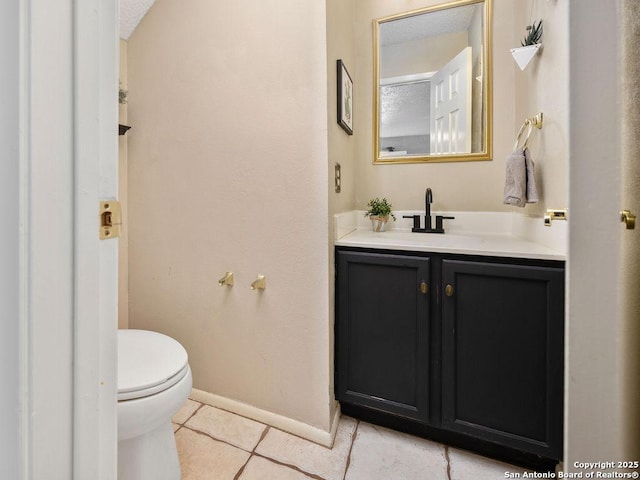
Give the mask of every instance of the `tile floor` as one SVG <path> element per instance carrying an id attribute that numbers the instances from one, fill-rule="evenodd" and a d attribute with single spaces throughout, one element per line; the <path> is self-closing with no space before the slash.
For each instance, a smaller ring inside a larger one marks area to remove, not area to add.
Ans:
<path id="1" fill-rule="evenodd" d="M 173 418 L 175 436 L 184 480 L 445 480 L 495 480 L 505 478 L 505 472 L 525 472 L 522 469 L 434 442 L 377 426 L 345 416 L 341 418 L 333 448 L 329 449 L 263 424 L 189 399 Z"/>

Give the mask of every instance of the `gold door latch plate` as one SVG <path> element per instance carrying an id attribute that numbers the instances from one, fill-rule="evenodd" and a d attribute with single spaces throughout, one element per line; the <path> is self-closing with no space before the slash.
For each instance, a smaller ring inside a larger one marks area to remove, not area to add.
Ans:
<path id="1" fill-rule="evenodd" d="M 100 204 L 99 218 L 100 226 L 100 239 L 106 239 L 119 237 L 121 233 L 122 219 L 120 205 L 118 201 L 112 200 L 114 201 L 101 201 Z"/>
<path id="2" fill-rule="evenodd" d="M 632 214 L 629 210 L 622 210 L 620 213 L 621 218 L 621 222 L 625 223 L 627 229 L 631 230 L 636 228 L 635 227 L 636 215 Z"/>

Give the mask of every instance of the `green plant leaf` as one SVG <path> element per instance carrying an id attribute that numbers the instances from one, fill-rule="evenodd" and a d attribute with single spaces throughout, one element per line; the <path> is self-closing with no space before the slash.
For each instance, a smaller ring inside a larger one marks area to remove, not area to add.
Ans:
<path id="1" fill-rule="evenodd" d="M 392 206 L 390 202 L 385 198 L 381 200 L 377 197 L 370 200 L 367 205 L 369 208 L 364 215 L 368 217 L 369 216 L 391 216 L 395 222 L 396 218 L 392 211 Z"/>
<path id="2" fill-rule="evenodd" d="M 527 46 L 536 44 L 540 43 L 540 40 L 543 34 L 542 19 L 537 22 L 539 23 L 534 22 L 526 27 L 527 34 L 524 39 L 521 43 L 521 46 Z"/>

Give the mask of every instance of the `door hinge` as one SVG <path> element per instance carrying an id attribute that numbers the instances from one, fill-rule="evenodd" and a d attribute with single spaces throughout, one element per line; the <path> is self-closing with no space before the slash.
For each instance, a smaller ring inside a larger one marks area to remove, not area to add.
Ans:
<path id="1" fill-rule="evenodd" d="M 100 239 L 106 239 L 118 237 L 120 236 L 122 223 L 121 209 L 119 201 L 114 200 L 100 201 L 99 221 L 100 223 Z"/>

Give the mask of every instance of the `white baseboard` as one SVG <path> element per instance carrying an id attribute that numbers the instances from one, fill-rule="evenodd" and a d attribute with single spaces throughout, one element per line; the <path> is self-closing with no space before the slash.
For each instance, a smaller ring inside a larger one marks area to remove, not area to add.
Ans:
<path id="1" fill-rule="evenodd" d="M 191 399 L 203 403 L 246 417 L 292 434 L 329 448 L 333 446 L 340 417 L 340 408 L 338 403 L 336 406 L 335 413 L 331 425 L 331 431 L 326 431 L 299 421 L 277 414 L 234 400 L 200 390 L 196 389 L 192 389 L 190 396 Z"/>

